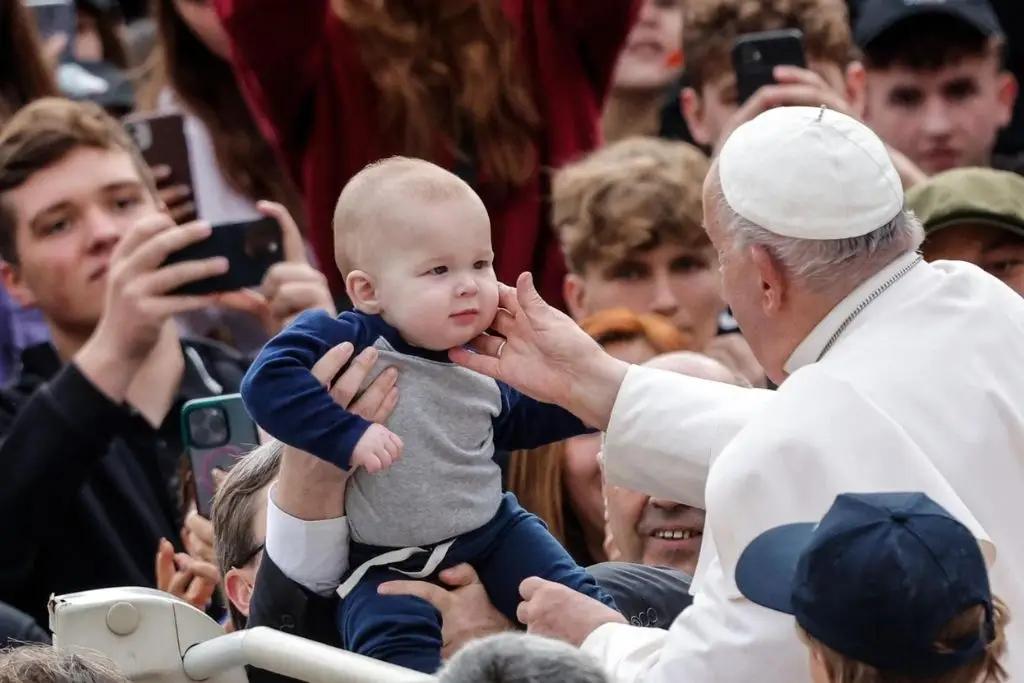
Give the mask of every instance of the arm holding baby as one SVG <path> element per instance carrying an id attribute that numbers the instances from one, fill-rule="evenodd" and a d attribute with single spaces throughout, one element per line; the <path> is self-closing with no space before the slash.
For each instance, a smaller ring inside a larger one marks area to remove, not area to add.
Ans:
<path id="1" fill-rule="evenodd" d="M 372 344 L 374 337 L 357 316 L 344 314 L 336 318 L 321 311 L 307 311 L 265 345 L 243 379 L 241 391 L 247 410 L 255 422 L 270 435 L 288 445 L 310 453 L 345 470 L 361 466 L 371 473 L 386 469 L 401 453 L 401 441 L 384 426 L 375 424 L 345 410 L 332 399 L 327 386 L 319 382 L 310 372 L 313 366 L 328 350 L 345 341 L 351 342 L 358 351 Z"/>

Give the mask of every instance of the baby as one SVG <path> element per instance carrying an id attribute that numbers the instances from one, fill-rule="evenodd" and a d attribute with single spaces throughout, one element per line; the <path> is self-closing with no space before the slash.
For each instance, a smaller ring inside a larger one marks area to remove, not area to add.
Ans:
<path id="1" fill-rule="evenodd" d="M 493 267 L 489 216 L 480 198 L 458 177 L 428 162 L 394 157 L 366 167 L 343 188 L 334 217 L 335 257 L 355 309 L 334 318 L 322 312 L 306 312 L 265 346 L 243 380 L 241 392 L 252 418 L 273 437 L 352 472 L 346 495 L 346 512 L 351 530 L 350 573 L 340 590 L 339 626 L 345 648 L 432 675 L 440 667 L 441 637 L 439 614 L 426 602 L 414 597 L 378 596 L 377 586 L 401 574 L 435 581 L 438 571 L 466 561 L 475 567 L 496 607 L 515 623 L 519 583 L 534 575 L 567 585 L 613 607 L 612 601 L 549 533 L 541 521 L 520 507 L 512 494 L 502 494 L 500 469 L 493 459 L 495 450 L 531 449 L 587 432 L 586 425 L 558 407 L 537 402 L 496 381 L 451 363 L 446 351 L 464 345 L 489 328 L 498 308 L 498 286 Z M 345 341 L 379 349 L 381 364 L 398 368 L 400 399 L 386 426 L 372 424 L 338 406 L 309 370 L 327 350 Z"/>

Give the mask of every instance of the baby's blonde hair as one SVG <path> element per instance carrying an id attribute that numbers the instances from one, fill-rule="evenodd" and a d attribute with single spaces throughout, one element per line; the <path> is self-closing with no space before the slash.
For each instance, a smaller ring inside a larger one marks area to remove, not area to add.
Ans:
<path id="1" fill-rule="evenodd" d="M 342 190 L 336 205 L 333 221 L 335 261 L 343 277 L 356 268 L 363 268 L 380 246 L 394 248 L 400 239 L 387 219 L 389 209 L 402 202 L 417 201 L 425 203 L 437 203 L 460 197 L 469 197 L 481 201 L 471 187 L 455 174 L 430 162 L 414 158 L 395 156 L 371 163 L 352 177 Z"/>

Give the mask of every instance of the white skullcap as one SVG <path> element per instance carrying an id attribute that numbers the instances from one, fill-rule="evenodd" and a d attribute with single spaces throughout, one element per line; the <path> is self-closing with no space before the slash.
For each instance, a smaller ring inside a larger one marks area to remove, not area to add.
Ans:
<path id="1" fill-rule="evenodd" d="M 765 112 L 736 129 L 728 138 L 719 154 L 718 167 L 721 189 L 728 204 L 738 215 L 775 234 L 799 239 L 826 240 L 859 237 L 878 229 L 895 218 L 904 206 L 904 193 L 901 180 L 884 144 L 868 127 L 849 116 L 823 108 L 801 107 L 780 107 Z"/>

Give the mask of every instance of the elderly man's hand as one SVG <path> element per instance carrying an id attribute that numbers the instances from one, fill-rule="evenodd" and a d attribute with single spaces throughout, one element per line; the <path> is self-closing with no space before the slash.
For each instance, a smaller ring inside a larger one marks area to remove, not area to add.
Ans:
<path id="1" fill-rule="evenodd" d="M 499 284 L 499 310 L 491 326 L 500 336 L 483 334 L 470 342 L 476 353 L 463 348 L 450 349 L 449 354 L 453 361 L 482 374 L 495 378 L 540 401 L 559 405 L 571 411 L 586 423 L 603 429 L 610 419 L 613 404 L 629 365 L 610 356 L 568 316 L 547 304 L 536 290 L 530 273 L 522 273 L 515 289 Z"/>
<path id="2" fill-rule="evenodd" d="M 564 641 L 578 648 L 593 631 L 604 624 L 613 623 L 628 624 L 627 620 L 618 612 L 596 600 L 565 586 L 532 576 L 520 584 L 520 594 L 523 599 L 517 610 L 517 619 L 528 627 L 528 632 Z"/>
<path id="3" fill-rule="evenodd" d="M 218 303 L 225 307 L 250 313 L 261 321 L 266 333 L 271 336 L 277 333 L 301 312 L 312 309 L 322 309 L 333 315 L 336 311 L 325 276 L 310 265 L 301 233 L 296 223 L 285 207 L 273 202 L 262 201 L 256 204 L 261 213 L 276 220 L 281 225 L 284 261 L 274 265 L 267 271 L 259 290 L 243 290 L 219 295 Z"/>
<path id="4" fill-rule="evenodd" d="M 474 639 L 511 630 L 513 626 L 492 604 L 482 583 L 473 568 L 466 563 L 441 572 L 440 579 L 449 586 L 451 590 L 424 581 L 402 580 L 390 581 L 379 586 L 378 592 L 383 595 L 406 595 L 418 597 L 429 603 L 442 614 L 442 658 L 446 660 L 452 656 L 464 645 Z"/>

